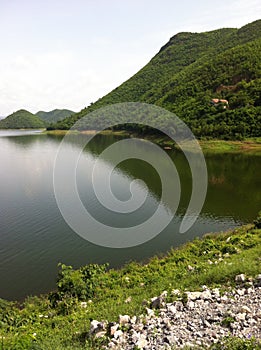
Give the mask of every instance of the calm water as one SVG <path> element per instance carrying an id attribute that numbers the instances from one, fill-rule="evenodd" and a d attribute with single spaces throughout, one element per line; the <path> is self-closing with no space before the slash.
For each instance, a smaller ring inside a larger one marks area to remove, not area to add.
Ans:
<path id="1" fill-rule="evenodd" d="M 191 184 L 190 170 L 182 154 L 176 151 L 168 152 L 177 168 L 181 181 L 182 196 L 178 210 L 174 218 L 163 232 L 145 244 L 130 248 L 116 249 L 97 246 L 83 239 L 71 230 L 64 220 L 57 206 L 53 189 L 53 165 L 61 137 L 40 134 L 36 132 L 0 131 L 0 287 L 0 298 L 13 299 L 20 299 L 28 295 L 46 292 L 54 288 L 57 271 L 57 263 L 62 262 L 76 267 L 89 263 L 102 263 L 109 262 L 111 267 L 117 267 L 133 259 L 143 260 L 157 253 L 165 252 L 172 246 L 177 246 L 207 232 L 216 232 L 249 222 L 255 218 L 260 208 L 260 178 L 261 168 L 260 157 L 246 154 L 236 154 L 210 155 L 206 157 L 209 177 L 209 184 L 207 198 L 200 216 L 195 225 L 185 234 L 178 233 L 178 228 L 190 198 Z M 112 189 L 120 200 L 129 199 L 129 183 L 136 178 L 142 179 L 147 185 L 149 192 L 145 203 L 141 210 L 131 214 L 118 215 L 103 207 L 96 199 L 89 180 L 88 165 L 93 163 L 100 152 L 119 138 L 111 136 L 97 136 L 84 151 L 79 161 L 77 177 L 80 196 L 88 211 L 101 222 L 118 227 L 137 225 L 152 214 L 157 207 L 161 193 L 161 185 L 158 174 L 149 164 L 139 160 L 130 160 L 122 162 L 118 167 L 112 180 Z M 79 138 L 88 138 L 88 136 L 81 135 L 74 137 L 66 147 L 77 152 Z M 170 214 L 173 209 L 172 201 L 170 197 L 164 204 L 164 210 Z M 145 142 L 137 141 L 132 147 L 143 148 L 147 152 L 151 152 Z M 158 159 L 159 166 L 165 168 L 166 174 L 169 169 L 165 163 Z M 146 191 L 141 185 L 140 190 L 141 197 Z M 100 180 L 103 181 L 101 171 Z M 171 173 L 168 180 L 171 182 Z M 104 163 L 104 169 L 108 164 Z"/>

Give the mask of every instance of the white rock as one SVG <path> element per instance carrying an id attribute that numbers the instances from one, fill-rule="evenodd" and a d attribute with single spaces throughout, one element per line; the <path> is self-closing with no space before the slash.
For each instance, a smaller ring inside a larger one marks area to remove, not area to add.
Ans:
<path id="1" fill-rule="evenodd" d="M 164 324 L 167 329 L 171 329 L 171 322 L 170 324 L 169 318 L 165 317 L 166 318 L 162 318 L 164 319 L 162 320 Z"/>
<path id="2" fill-rule="evenodd" d="M 180 293 L 179 289 L 173 289 L 171 292 L 172 295 L 179 295 Z"/>
<path id="3" fill-rule="evenodd" d="M 87 302 L 81 302 L 80 305 L 81 308 L 87 308 Z"/>
<path id="4" fill-rule="evenodd" d="M 245 282 L 246 278 L 244 274 L 239 274 L 241 275 L 236 275 L 235 280 L 237 282 Z"/>
<path id="5" fill-rule="evenodd" d="M 195 304 L 194 302 L 190 300 L 190 301 L 187 302 L 187 308 L 192 309 L 194 308 Z"/>
<path id="6" fill-rule="evenodd" d="M 169 305 L 171 306 L 167 306 L 169 307 L 167 308 L 170 313 L 175 314 L 177 313 L 177 310 L 175 306 L 173 305 Z"/>
<path id="7" fill-rule="evenodd" d="M 119 324 L 124 326 L 125 325 L 129 323 L 130 323 L 130 316 L 128 315 L 119 315 Z"/>
<path id="8" fill-rule="evenodd" d="M 118 346 L 114 343 L 112 341 L 108 343 L 108 348 L 111 349 L 116 349 Z"/>
<path id="9" fill-rule="evenodd" d="M 221 301 L 226 303 L 228 300 L 228 299 L 227 295 L 223 295 L 223 297 L 222 295 L 220 299 Z"/>
<path id="10" fill-rule="evenodd" d="M 212 298 L 212 294 L 211 294 L 210 290 L 206 290 L 202 292 L 200 296 L 200 298 L 204 300 L 208 300 Z"/>
<path id="11" fill-rule="evenodd" d="M 174 303 L 175 307 L 176 307 L 177 311 L 181 311 L 179 312 L 183 311 L 184 307 L 182 302 L 180 301 L 178 301 Z"/>
<path id="12" fill-rule="evenodd" d="M 105 336 L 106 335 L 106 331 L 99 331 L 95 334 L 95 338 L 101 338 Z"/>
<path id="13" fill-rule="evenodd" d="M 132 324 L 135 324 L 137 320 L 137 317 L 134 315 L 130 320 L 131 325 Z"/>
<path id="14" fill-rule="evenodd" d="M 146 309 L 147 315 L 151 317 L 155 316 L 154 310 L 147 308 Z"/>
<path id="15" fill-rule="evenodd" d="M 160 294 L 160 297 L 165 298 L 167 297 L 168 293 L 166 290 L 164 291 Z"/>
<path id="16" fill-rule="evenodd" d="M 258 275 L 257 275 L 255 279 L 256 281 L 257 286 L 261 287 L 261 274 L 260 274 Z"/>
<path id="17" fill-rule="evenodd" d="M 200 299 L 202 293 L 200 292 L 186 292 L 188 299 L 188 300 L 192 300 L 193 301 L 197 299 Z"/>
<path id="18" fill-rule="evenodd" d="M 90 326 L 90 334 L 95 334 L 99 332 L 100 331 L 101 331 L 105 330 L 104 323 L 100 322 L 96 320 L 92 320 Z"/>
<path id="19" fill-rule="evenodd" d="M 140 339 L 136 342 L 136 346 L 138 349 L 142 349 L 148 345 L 148 341 L 147 341 L 145 336 L 143 335 L 141 335 Z"/>
<path id="20" fill-rule="evenodd" d="M 214 288 L 212 291 L 212 293 L 216 298 L 220 297 L 220 292 L 218 288 Z"/>
<path id="21" fill-rule="evenodd" d="M 125 303 L 130 303 L 132 301 L 132 297 L 130 295 L 125 301 Z"/>
<path id="22" fill-rule="evenodd" d="M 245 321 L 246 315 L 245 313 L 238 313 L 236 316 L 236 320 L 239 321 Z"/>
<path id="23" fill-rule="evenodd" d="M 252 287 L 248 288 L 247 287 L 246 294 L 250 294 L 255 292 L 254 288 L 250 288 Z"/>
<path id="24" fill-rule="evenodd" d="M 113 336 L 118 329 L 119 328 L 119 324 L 117 324 L 115 325 L 110 327 L 110 335 Z"/>
<path id="25" fill-rule="evenodd" d="M 244 305 L 242 306 L 240 311 L 243 313 L 251 313 L 251 309 L 248 307 Z"/>
<path id="26" fill-rule="evenodd" d="M 245 293 L 245 289 L 238 289 L 237 292 L 238 295 L 243 296 Z"/>
<path id="27" fill-rule="evenodd" d="M 120 330 L 116 330 L 114 333 L 114 338 L 116 339 L 120 338 L 123 334 L 124 333 Z"/>

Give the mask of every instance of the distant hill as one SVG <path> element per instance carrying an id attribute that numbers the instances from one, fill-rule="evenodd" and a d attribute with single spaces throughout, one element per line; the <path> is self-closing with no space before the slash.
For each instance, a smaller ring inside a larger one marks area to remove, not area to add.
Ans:
<path id="1" fill-rule="evenodd" d="M 23 109 L 16 112 L 15 112 L 4 119 L 0 121 L 0 129 L 22 129 L 31 128 L 29 129 L 38 128 L 45 128 L 45 123 L 38 117 L 31 113 Z"/>
<path id="2" fill-rule="evenodd" d="M 96 109 L 104 106 L 121 102 L 132 102 L 139 101 L 153 104 L 163 107 L 177 115 L 187 123 L 198 137 L 222 138 L 227 139 L 248 137 L 261 135 L 261 30 L 261 19 L 239 29 L 227 28 L 201 33 L 180 33 L 174 36 L 162 47 L 157 55 L 143 68 L 131 78 L 108 94 L 80 112 L 55 124 L 52 128 L 63 129 L 68 129 L 79 119 Z M 212 100 L 222 100 L 228 100 L 228 106 L 222 102 L 214 104 Z"/>
<path id="3" fill-rule="evenodd" d="M 40 111 L 35 114 L 37 116 L 45 122 L 52 123 L 62 120 L 67 117 L 69 117 L 74 114 L 76 113 L 72 111 L 65 109 L 56 109 L 49 112 Z"/>

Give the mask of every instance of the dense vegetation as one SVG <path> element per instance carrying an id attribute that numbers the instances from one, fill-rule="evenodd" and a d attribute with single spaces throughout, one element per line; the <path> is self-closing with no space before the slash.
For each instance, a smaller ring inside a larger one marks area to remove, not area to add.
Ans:
<path id="1" fill-rule="evenodd" d="M 33 114 L 28 111 L 22 109 L 22 110 L 17 111 L 7 117 L 3 120 L 0 120 L 0 129 L 13 129 L 40 128 L 44 128 L 50 125 L 55 122 L 60 121 L 74 114 L 75 112 L 65 109 L 56 109 L 52 111 L 48 112 L 40 111 L 35 114 Z"/>
<path id="2" fill-rule="evenodd" d="M 40 128 L 45 128 L 45 124 L 40 118 L 29 112 L 25 110 L 20 110 L 16 112 L 15 112 L 9 116 L 4 119 L 0 121 L 0 129 L 15 129 Z"/>
<path id="3" fill-rule="evenodd" d="M 130 263 L 119 270 L 107 270 L 107 267 L 93 264 L 75 270 L 70 266 L 61 264 L 57 281 L 57 290 L 46 296 L 38 297 L 29 297 L 22 304 L 0 300 L 0 349 L 23 350 L 21 349 L 39 350 L 100 349 L 102 345 L 89 338 L 88 333 L 91 319 L 116 321 L 119 314 L 139 315 L 145 312 L 143 301 L 160 294 L 164 290 L 168 290 L 169 302 L 176 298 L 170 291 L 177 288 L 182 291 L 189 290 L 200 290 L 203 284 L 212 287 L 217 286 L 226 289 L 229 285 L 233 286 L 236 274 L 244 273 L 248 276 L 254 276 L 260 272 L 260 255 L 261 239 L 260 216 L 253 225 L 242 227 L 226 233 L 206 236 L 202 239 L 197 239 L 180 248 L 171 250 L 165 258 L 154 257 L 146 264 Z M 258 345 L 253 346 L 251 341 L 238 340 L 231 338 L 223 349 L 258 349 Z M 128 297 L 132 297 L 129 303 L 125 302 Z M 214 264 L 209 264 L 210 259 Z M 189 264 L 194 269 L 188 268 Z"/>
<path id="4" fill-rule="evenodd" d="M 261 19 L 245 26 L 240 29 L 223 29 L 202 33 L 180 33 L 174 36 L 170 40 L 149 63 L 130 79 L 110 93 L 76 114 L 52 126 L 51 129 L 69 129 L 78 120 L 90 112 L 104 106 L 121 102 L 134 102 L 138 101 L 158 105 L 174 113 L 184 120 L 198 137 L 236 139 L 261 135 L 261 38 Z M 228 100 L 228 108 L 222 103 L 214 105 L 210 102 L 215 98 Z M 140 131 L 136 124 L 128 128 Z M 90 119 L 90 125 L 94 123 Z"/>
<path id="5" fill-rule="evenodd" d="M 56 109 L 49 112 L 40 111 L 35 114 L 37 116 L 45 122 L 50 123 L 52 123 L 60 121 L 66 118 L 67 117 L 69 117 L 75 113 L 75 112 L 72 111 L 67 109 Z"/>

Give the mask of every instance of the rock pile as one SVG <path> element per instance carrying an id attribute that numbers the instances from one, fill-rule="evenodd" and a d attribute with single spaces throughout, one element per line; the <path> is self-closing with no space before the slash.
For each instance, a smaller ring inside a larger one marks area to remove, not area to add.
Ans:
<path id="1" fill-rule="evenodd" d="M 170 349 L 174 346 L 181 348 L 189 346 L 207 347 L 223 338 L 227 336 L 235 336 L 241 338 L 249 338 L 254 337 L 261 340 L 261 275 L 259 275 L 252 281 L 247 281 L 244 274 L 236 276 L 235 280 L 238 284 L 236 289 L 229 289 L 223 292 L 218 288 L 210 289 L 203 285 L 201 292 L 191 292 L 181 293 L 178 289 L 171 292 L 178 296 L 178 300 L 170 303 L 166 302 L 167 296 L 167 292 L 163 292 L 160 296 L 153 298 L 147 303 L 146 314 L 138 316 L 120 315 L 118 323 L 113 323 L 92 321 L 90 333 L 94 337 L 102 337 L 106 335 L 110 338 L 106 349 L 124 350 L 135 349 L 153 350 Z"/>

